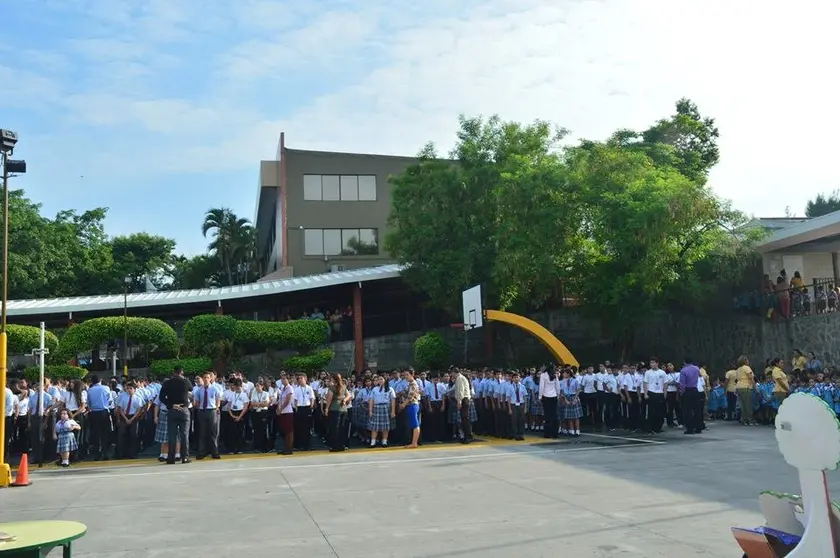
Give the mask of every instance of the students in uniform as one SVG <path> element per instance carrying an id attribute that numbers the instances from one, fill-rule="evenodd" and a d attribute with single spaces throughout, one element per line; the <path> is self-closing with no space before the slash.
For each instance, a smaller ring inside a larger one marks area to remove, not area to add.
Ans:
<path id="1" fill-rule="evenodd" d="M 69 413 L 67 409 L 61 409 L 58 420 L 56 421 L 53 432 L 53 437 L 57 444 L 57 451 L 60 457 L 60 466 L 65 467 L 69 467 L 70 463 L 70 454 L 78 449 L 78 444 L 74 434 L 80 430 L 81 426 L 74 420 L 70 418 Z"/>
<path id="2" fill-rule="evenodd" d="M 298 374 L 297 379 L 297 384 L 294 388 L 295 407 L 294 427 L 295 441 L 296 447 L 307 452 L 310 448 L 312 423 L 313 412 L 316 404 L 316 395 L 313 387 L 307 385 L 307 378 L 305 374 Z"/>
<path id="3" fill-rule="evenodd" d="M 269 442 L 268 425 L 270 398 L 264 382 L 258 380 L 254 384 L 249 396 L 249 412 L 254 438 L 253 442 L 255 451 L 262 453 L 267 453 L 271 448 Z"/>
<path id="4" fill-rule="evenodd" d="M 30 449 L 29 422 L 29 399 L 30 391 L 24 379 L 19 384 L 19 392 L 16 398 L 17 400 L 15 408 L 16 412 L 14 427 L 14 438 L 16 442 L 16 448 L 19 453 L 27 453 Z"/>
<path id="5" fill-rule="evenodd" d="M 162 463 L 166 461 L 169 451 L 169 447 L 168 442 L 169 438 L 168 431 L 168 411 L 165 405 L 161 402 L 158 394 L 153 402 L 153 419 L 155 426 L 155 434 L 154 441 L 160 444 L 160 448 L 158 461 Z M 180 448 L 176 448 L 175 455 L 175 459 L 180 459 Z"/>
<path id="6" fill-rule="evenodd" d="M 377 438 L 379 438 L 382 447 L 387 447 L 389 434 L 392 422 L 396 416 L 396 397 L 393 389 L 390 387 L 389 382 L 384 376 L 377 376 L 376 381 L 376 386 L 372 391 L 372 396 L 369 402 L 369 412 L 370 420 L 368 428 L 371 434 L 370 447 L 374 447 L 377 443 Z"/>
<path id="7" fill-rule="evenodd" d="M 207 372 L 203 377 L 203 386 L 195 388 L 192 396 L 197 409 L 196 413 L 198 424 L 198 440 L 199 446 L 197 459 L 204 459 L 209 453 L 213 459 L 220 459 L 218 442 L 221 394 L 218 388 L 213 386 L 211 373 Z"/>
<path id="8" fill-rule="evenodd" d="M 361 443 L 366 446 L 370 444 L 371 438 L 369 428 L 370 416 L 369 412 L 370 400 L 372 396 L 373 385 L 373 381 L 370 376 L 366 376 L 363 380 L 362 386 L 356 393 L 354 399 L 355 412 L 353 420 Z"/>
<path id="9" fill-rule="evenodd" d="M 146 402 L 141 394 L 137 392 L 137 385 L 132 381 L 128 381 L 117 399 L 116 409 L 117 423 L 117 433 L 116 458 L 135 459 L 138 447 L 138 426 L 146 406 Z"/>
<path id="10" fill-rule="evenodd" d="M 9 462 L 11 441 L 13 439 L 15 431 L 14 425 L 18 410 L 18 398 L 9 386 L 4 386 L 4 397 L 5 401 L 4 412 L 4 432 L 5 439 L 3 440 L 5 461 Z"/>
<path id="11" fill-rule="evenodd" d="M 424 416 L 423 427 L 423 433 L 425 438 L 431 442 L 441 442 L 444 438 L 445 423 L 444 406 L 444 398 L 448 387 L 440 381 L 440 375 L 435 375 L 431 380 L 427 390 L 426 405 L 427 403 L 427 410 Z"/>
<path id="12" fill-rule="evenodd" d="M 604 391 L 603 402 L 604 420 L 607 427 L 612 430 L 621 427 L 621 397 L 618 373 L 620 372 L 616 369 L 607 369 L 602 376 L 602 383 Z"/>
<path id="13" fill-rule="evenodd" d="M 682 423 L 680 402 L 678 390 L 679 382 L 679 372 L 676 371 L 674 364 L 669 362 L 666 366 L 666 422 L 669 427 L 679 427 Z"/>
<path id="14" fill-rule="evenodd" d="M 599 425 L 597 417 L 598 412 L 596 381 L 593 366 L 587 366 L 583 375 L 579 380 L 581 387 L 580 401 L 585 412 L 590 425 L 594 427 Z"/>
<path id="15" fill-rule="evenodd" d="M 560 385 L 561 389 L 563 412 L 563 420 L 562 433 L 576 437 L 580 436 L 580 419 L 582 415 L 582 409 L 579 396 L 580 390 L 580 385 L 578 379 L 573 377 L 570 370 L 564 370 L 563 375 L 563 380 Z"/>
<path id="16" fill-rule="evenodd" d="M 40 384 L 36 383 L 34 391 L 30 395 L 28 404 L 30 413 L 30 446 L 33 451 L 33 461 L 39 464 L 43 463 L 45 448 L 45 429 L 49 423 L 48 418 L 52 405 L 54 404 L 53 399 L 49 394 L 45 392 Z M 42 404 L 42 409 L 38 407 Z"/>
<path id="17" fill-rule="evenodd" d="M 557 438 L 559 435 L 559 430 L 558 399 L 560 394 L 559 381 L 554 367 L 550 365 L 547 370 L 541 374 L 539 384 L 538 393 L 544 413 L 545 427 L 543 438 Z"/>
<path id="18" fill-rule="evenodd" d="M 540 378 L 539 373 L 535 368 L 531 368 L 531 372 L 524 382 L 528 389 L 529 395 L 529 400 L 528 429 L 532 431 L 542 431 L 544 427 L 543 424 L 543 409 L 539 394 L 539 384 Z"/>
<path id="19" fill-rule="evenodd" d="M 227 450 L 234 454 L 241 454 L 244 449 L 245 439 L 245 427 L 249 402 L 249 398 L 242 388 L 242 380 L 238 378 L 233 378 L 231 388 L 225 392 L 224 396 L 227 420 L 227 436 L 225 442 Z"/>
<path id="20" fill-rule="evenodd" d="M 527 390 L 521 379 L 519 372 L 513 372 L 512 381 L 508 386 L 508 396 L 507 394 L 509 412 L 511 419 L 511 435 L 515 440 L 524 441 L 526 412 L 528 408 L 528 399 Z"/>
<path id="21" fill-rule="evenodd" d="M 74 429 L 73 432 L 78 447 L 77 454 L 75 459 L 78 460 L 87 453 L 87 444 L 85 443 L 86 435 L 84 427 L 86 422 L 87 408 L 87 393 L 84 387 L 83 381 L 79 379 L 73 379 L 68 386 L 64 407 L 68 412 L 69 417 L 79 425 L 79 429 Z"/>
<path id="22" fill-rule="evenodd" d="M 102 383 L 98 375 L 92 375 L 91 380 L 91 385 L 87 393 L 88 405 L 90 410 L 88 418 L 90 453 L 96 461 L 109 459 L 109 454 L 114 430 L 114 426 L 111 411 L 113 404 L 113 397 L 110 388 Z"/>
<path id="23" fill-rule="evenodd" d="M 295 410 L 295 397 L 294 390 L 290 384 L 287 376 L 283 374 L 280 380 L 282 386 L 278 395 L 278 403 L 276 412 L 277 416 L 278 429 L 283 438 L 283 449 L 276 452 L 281 455 L 290 455 L 293 453 L 295 432 L 294 428 Z"/>
<path id="24" fill-rule="evenodd" d="M 654 433 L 661 433 L 662 429 L 665 412 L 665 387 L 667 380 L 666 373 L 660 369 L 658 357 L 650 359 L 650 368 L 644 373 L 643 380 L 643 393 L 644 399 L 647 403 L 647 430 Z"/>

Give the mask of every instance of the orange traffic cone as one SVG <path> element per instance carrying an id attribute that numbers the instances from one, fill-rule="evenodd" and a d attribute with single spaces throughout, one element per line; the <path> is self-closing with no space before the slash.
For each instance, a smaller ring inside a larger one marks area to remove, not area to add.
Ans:
<path id="1" fill-rule="evenodd" d="M 28 454 L 24 453 L 23 452 L 14 482 L 10 485 L 13 487 L 20 487 L 32 485 L 28 478 Z"/>

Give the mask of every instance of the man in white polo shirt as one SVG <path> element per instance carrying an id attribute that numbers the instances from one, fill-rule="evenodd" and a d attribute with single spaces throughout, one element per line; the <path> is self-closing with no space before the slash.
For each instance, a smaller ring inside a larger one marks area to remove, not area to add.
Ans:
<path id="1" fill-rule="evenodd" d="M 667 380 L 667 375 L 659 366 L 659 359 L 654 357 L 650 361 L 650 368 L 645 372 L 643 382 L 643 395 L 647 405 L 647 429 L 654 433 L 661 433 L 665 414 L 665 388 Z"/>

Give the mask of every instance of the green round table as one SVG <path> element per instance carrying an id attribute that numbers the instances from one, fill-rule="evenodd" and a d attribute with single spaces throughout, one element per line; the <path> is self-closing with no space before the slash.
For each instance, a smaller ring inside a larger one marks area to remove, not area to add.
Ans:
<path id="1" fill-rule="evenodd" d="M 72 554 L 72 542 L 86 534 L 87 527 L 83 523 L 68 521 L 33 521 L 29 522 L 0 523 L 0 532 L 14 536 L 14 540 L 0 542 L 0 558 L 40 558 L 45 557 L 54 549 L 59 546 L 63 548 L 63 558 L 69 558 Z"/>

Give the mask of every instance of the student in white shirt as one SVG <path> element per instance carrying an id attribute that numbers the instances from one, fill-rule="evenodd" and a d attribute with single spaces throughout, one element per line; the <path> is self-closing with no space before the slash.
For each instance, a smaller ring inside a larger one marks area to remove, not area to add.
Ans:
<path id="1" fill-rule="evenodd" d="M 598 412 L 597 389 L 596 385 L 598 381 L 593 366 L 588 366 L 582 376 L 578 378 L 579 383 L 582 391 L 579 397 L 582 406 L 586 413 L 587 419 L 592 426 L 598 426 L 600 421 L 598 419 Z"/>
<path id="2" fill-rule="evenodd" d="M 301 450 L 308 451 L 310 448 L 313 411 L 316 404 L 316 396 L 314 388 L 307 384 L 307 376 L 301 373 L 297 375 L 296 384 L 293 388 L 295 403 L 294 432 L 294 437 L 295 447 Z"/>
<path id="3" fill-rule="evenodd" d="M 644 398 L 647 403 L 647 428 L 650 432 L 657 433 L 661 433 L 663 425 L 665 413 L 665 390 L 667 382 L 667 376 L 664 370 L 660 369 L 658 357 L 650 359 L 650 368 L 644 373 L 643 382 L 643 390 Z"/>
<path id="4" fill-rule="evenodd" d="M 284 374 L 281 378 L 282 388 L 278 397 L 278 404 L 276 413 L 278 417 L 278 429 L 283 437 L 284 445 L 283 449 L 276 452 L 280 455 L 292 455 L 294 446 L 294 426 L 295 408 L 294 391 L 288 380 L 288 377 Z"/>
<path id="5" fill-rule="evenodd" d="M 229 453 L 237 454 L 241 454 L 244 448 L 245 421 L 249 404 L 249 396 L 244 391 L 242 387 L 242 380 L 238 378 L 233 378 L 229 390 L 225 391 L 223 396 L 224 404 L 223 411 L 225 419 L 224 425 L 226 425 L 224 439 L 225 446 Z"/>
<path id="6" fill-rule="evenodd" d="M 559 438 L 559 432 L 558 399 L 560 392 L 560 380 L 553 365 L 551 365 L 540 377 L 538 394 L 543 407 L 545 427 L 543 438 Z"/>
<path id="7" fill-rule="evenodd" d="M 260 453 L 267 453 L 271 448 L 270 440 L 268 432 L 270 397 L 263 381 L 258 380 L 249 395 L 249 412 L 254 435 L 254 450 Z"/>
<path id="8" fill-rule="evenodd" d="M 135 459 L 138 447 L 138 427 L 147 405 L 145 399 L 137 390 L 137 385 L 132 381 L 125 383 L 125 389 L 118 395 L 116 403 L 117 429 L 117 437 L 116 458 L 122 458 Z"/>

